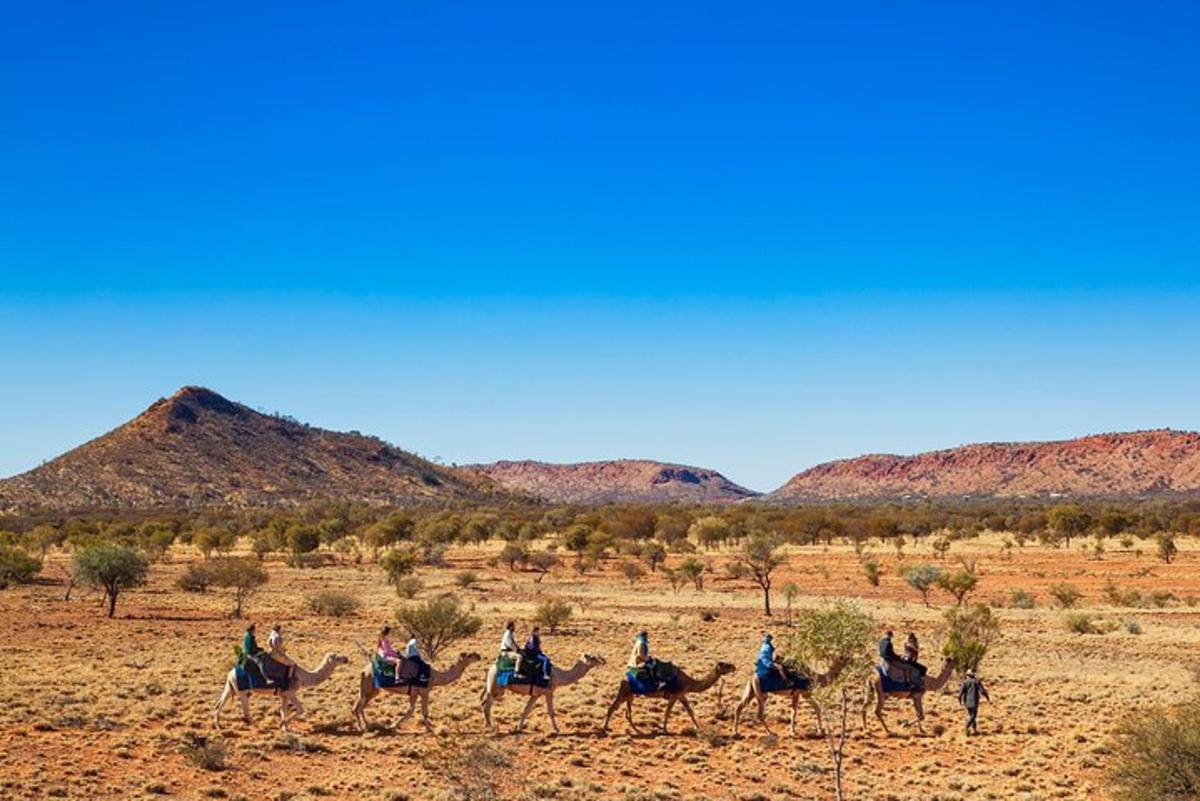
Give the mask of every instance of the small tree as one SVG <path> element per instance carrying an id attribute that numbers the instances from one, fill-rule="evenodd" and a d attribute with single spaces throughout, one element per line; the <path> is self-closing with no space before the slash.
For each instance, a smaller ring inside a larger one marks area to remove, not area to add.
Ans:
<path id="1" fill-rule="evenodd" d="M 11 583 L 28 583 L 42 569 L 42 563 L 37 559 L 14 547 L 8 546 L 0 546 L 0 589 L 4 589 Z"/>
<path id="2" fill-rule="evenodd" d="M 1092 526 L 1092 518 L 1083 508 L 1075 504 L 1068 504 L 1050 508 L 1045 515 L 1050 528 L 1065 540 L 1065 544 L 1069 549 L 1072 536 L 1081 536 Z"/>
<path id="3" fill-rule="evenodd" d="M 528 569 L 538 574 L 534 582 L 540 584 L 547 574 L 555 567 L 559 564 L 560 560 L 555 554 L 549 551 L 536 551 L 527 556 L 526 562 Z"/>
<path id="4" fill-rule="evenodd" d="M 287 545 L 292 555 L 291 561 L 294 566 L 301 566 L 301 556 L 319 549 L 320 544 L 320 532 L 315 526 L 300 524 L 294 524 L 288 527 L 286 534 Z"/>
<path id="5" fill-rule="evenodd" d="M 869 558 L 863 561 L 863 569 L 868 583 L 872 586 L 878 587 L 880 582 L 880 569 L 879 562 L 873 558 Z"/>
<path id="6" fill-rule="evenodd" d="M 780 591 L 784 599 L 787 618 L 787 625 L 791 626 L 793 622 L 793 615 L 792 610 L 795 599 L 799 596 L 800 590 L 799 586 L 793 581 L 789 581 L 781 586 Z"/>
<path id="7" fill-rule="evenodd" d="M 932 548 L 940 559 L 944 559 L 952 544 L 950 539 L 945 536 L 939 536 L 930 543 Z"/>
<path id="8" fill-rule="evenodd" d="M 763 591 L 764 613 L 771 616 L 770 593 L 773 572 L 786 561 L 779 552 L 781 543 L 775 536 L 762 533 L 756 533 L 746 540 L 738 557 L 738 563 L 742 565 L 747 575 L 751 576 Z"/>
<path id="9" fill-rule="evenodd" d="M 107 616 L 113 618 L 118 596 L 121 591 L 145 584 L 149 569 L 148 560 L 140 553 L 127 547 L 116 545 L 93 545 L 82 550 L 76 556 L 73 574 L 77 580 L 103 590 L 107 604 Z"/>
<path id="10" fill-rule="evenodd" d="M 943 573 L 937 580 L 937 586 L 946 592 L 954 598 L 957 606 L 962 606 L 967 595 L 974 590 L 978 583 L 978 577 L 974 571 L 973 567 L 964 567 L 949 573 Z"/>
<path id="11" fill-rule="evenodd" d="M 715 545 L 719 546 L 732 537 L 732 531 L 727 521 L 721 517 L 715 515 L 700 518 L 693 522 L 689 528 L 688 533 L 691 538 L 696 540 L 697 544 L 707 550 Z"/>
<path id="12" fill-rule="evenodd" d="M 794 627 L 786 638 L 782 651 L 783 660 L 788 667 L 811 677 L 828 670 L 835 663 L 844 667 L 835 678 L 824 686 L 814 686 L 809 698 L 817 713 L 833 764 L 835 799 L 842 801 L 843 757 L 849 729 L 849 714 L 858 688 L 862 686 L 873 670 L 873 636 L 876 626 L 872 618 L 851 601 L 838 600 L 814 609 L 801 610 L 797 615 Z"/>
<path id="13" fill-rule="evenodd" d="M 1160 559 L 1168 564 L 1172 562 L 1178 552 L 1174 537 L 1171 533 L 1163 532 L 1157 535 L 1156 539 L 1157 549 L 1157 553 Z"/>
<path id="14" fill-rule="evenodd" d="M 1119 724 L 1114 734 L 1114 744 L 1109 763 L 1109 791 L 1115 801 L 1183 801 L 1200 798 L 1200 716 L 1200 699 L 1193 699 L 1182 704 L 1147 708 L 1132 714 Z"/>
<path id="15" fill-rule="evenodd" d="M 628 582 L 632 586 L 645 575 L 645 571 L 637 562 L 631 561 L 623 561 L 620 567 L 621 572 Z"/>
<path id="16" fill-rule="evenodd" d="M 528 560 L 528 554 L 522 545 L 514 542 L 510 542 L 503 547 L 497 558 L 500 563 L 507 564 L 510 570 L 514 572 Z"/>
<path id="17" fill-rule="evenodd" d="M 905 582 L 920 593 L 925 606 L 929 608 L 928 595 L 930 590 L 938 583 L 944 572 L 941 568 L 931 565 L 917 565 L 907 569 L 904 573 Z"/>
<path id="18" fill-rule="evenodd" d="M 380 566 L 384 572 L 389 585 L 395 587 L 400 580 L 414 572 L 419 560 L 418 555 L 410 549 L 395 548 L 388 550 L 379 561 Z"/>
<path id="19" fill-rule="evenodd" d="M 990 607 L 984 604 L 977 604 L 966 609 L 958 607 L 947 610 L 944 617 L 947 627 L 947 633 L 943 651 L 944 655 L 952 659 L 957 672 L 961 675 L 970 670 L 978 670 L 980 663 L 1000 630 L 999 620 L 993 613 Z"/>
<path id="20" fill-rule="evenodd" d="M 680 564 L 678 569 L 681 574 L 692 583 L 696 591 L 703 591 L 703 575 L 706 570 L 706 565 L 698 559 L 689 557 Z"/>
<path id="21" fill-rule="evenodd" d="M 680 570 L 672 568 L 664 568 L 664 574 L 674 594 L 678 594 L 680 590 L 687 580 Z"/>
<path id="22" fill-rule="evenodd" d="M 410 605 L 399 610 L 396 615 L 398 622 L 416 637 L 427 659 L 432 660 L 445 648 L 458 641 L 477 634 L 482 624 L 481 619 L 462 609 L 459 599 L 452 595 L 444 595 L 424 602 Z"/>
<path id="23" fill-rule="evenodd" d="M 217 586 L 234 590 L 235 603 L 232 615 L 235 619 L 240 619 L 245 605 L 269 579 L 267 571 L 255 558 L 227 558 L 221 561 L 212 572 L 213 583 Z"/>
<path id="24" fill-rule="evenodd" d="M 649 541 L 642 546 L 640 554 L 641 558 L 650 568 L 651 572 L 656 572 L 659 566 L 665 561 L 667 554 L 665 547 L 660 543 L 656 541 Z"/>

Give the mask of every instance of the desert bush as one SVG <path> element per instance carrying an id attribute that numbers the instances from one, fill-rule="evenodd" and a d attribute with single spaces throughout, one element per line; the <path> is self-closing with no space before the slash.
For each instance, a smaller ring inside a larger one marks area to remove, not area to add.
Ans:
<path id="1" fill-rule="evenodd" d="M 1010 607 L 1022 609 L 1032 609 L 1036 607 L 1036 602 L 1034 596 L 1023 590 L 1014 590 L 1010 595 Z"/>
<path id="2" fill-rule="evenodd" d="M 681 562 L 678 569 L 683 576 L 693 584 L 696 591 L 703 591 L 703 575 L 707 569 L 705 564 L 697 558 L 689 557 Z"/>
<path id="3" fill-rule="evenodd" d="M 1116 727 L 1108 771 L 1109 791 L 1114 801 L 1183 801 L 1200 798 L 1200 700 L 1194 699 L 1181 704 L 1146 708 L 1132 714 Z"/>
<path id="4" fill-rule="evenodd" d="M 482 625 L 481 619 L 462 609 L 459 599 L 452 595 L 443 595 L 425 602 L 409 605 L 396 612 L 397 622 L 416 637 L 427 659 L 432 660 L 445 648 L 453 643 L 476 634 Z"/>
<path id="5" fill-rule="evenodd" d="M 145 584 L 149 570 L 148 560 L 140 553 L 122 545 L 102 545 L 87 546 L 76 555 L 72 575 L 76 580 L 103 590 L 107 605 L 107 615 L 113 618 L 118 596 L 122 591 Z"/>
<path id="6" fill-rule="evenodd" d="M 315 614 L 338 618 L 352 616 L 360 609 L 361 603 L 356 597 L 348 593 L 332 590 L 325 590 L 313 594 L 306 597 L 306 602 L 310 610 Z"/>
<path id="7" fill-rule="evenodd" d="M 213 583 L 213 575 L 206 565 L 196 564 L 189 564 L 175 582 L 177 588 L 184 592 L 195 593 L 205 593 Z"/>
<path id="8" fill-rule="evenodd" d="M 234 608 L 231 616 L 240 619 L 245 605 L 269 579 L 267 571 L 257 559 L 245 557 L 239 558 L 224 558 L 212 569 L 212 580 L 215 585 L 234 590 Z"/>
<path id="9" fill-rule="evenodd" d="M 1064 624 L 1067 630 L 1076 634 L 1096 634 L 1102 632 L 1096 626 L 1094 617 L 1087 613 L 1069 613 L 1064 618 Z"/>
<path id="10" fill-rule="evenodd" d="M 399 579 L 395 582 L 395 589 L 399 597 L 403 599 L 410 600 L 416 597 L 423 588 L 423 583 L 417 576 L 406 576 Z"/>
<path id="11" fill-rule="evenodd" d="M 458 572 L 455 576 L 455 583 L 459 588 L 464 590 L 469 589 L 477 584 L 479 580 L 479 576 L 475 571 L 467 570 Z"/>
<path id="12" fill-rule="evenodd" d="M 1163 532 L 1157 535 L 1155 539 L 1156 543 L 1157 554 L 1160 559 L 1166 563 L 1172 562 L 1178 552 L 1174 537 L 1171 533 Z"/>
<path id="13" fill-rule="evenodd" d="M 380 566 L 383 570 L 388 584 L 394 586 L 402 579 L 414 571 L 418 563 L 418 555 L 410 549 L 402 548 L 395 548 L 387 551 L 379 561 Z"/>
<path id="14" fill-rule="evenodd" d="M 620 568 L 622 574 L 629 583 L 631 587 L 645 575 L 645 571 L 637 562 L 631 561 L 623 561 Z"/>
<path id="15" fill-rule="evenodd" d="M 1123 590 L 1119 587 L 1110 579 L 1102 589 L 1102 593 L 1105 598 L 1111 605 L 1132 607 L 1141 605 L 1143 599 L 1140 591 L 1135 588 Z"/>
<path id="16" fill-rule="evenodd" d="M 1074 585 L 1064 582 L 1051 584 L 1048 589 L 1048 593 L 1062 609 L 1067 609 L 1074 608 L 1083 595 L 1080 592 Z"/>
<path id="17" fill-rule="evenodd" d="M 210 741 L 204 737 L 193 735 L 188 735 L 180 749 L 186 760 L 197 768 L 208 771 L 220 771 L 224 769 L 228 752 L 226 746 L 219 740 Z"/>
<path id="18" fill-rule="evenodd" d="M 497 558 L 499 563 L 507 564 L 510 570 L 515 572 L 520 566 L 524 565 L 528 557 L 526 550 L 520 543 L 510 542 L 503 547 Z"/>
<path id="19" fill-rule="evenodd" d="M 878 587 L 880 583 L 880 569 L 879 562 L 875 559 L 869 558 L 863 561 L 863 569 L 868 583 L 872 586 Z"/>
<path id="20" fill-rule="evenodd" d="M 41 569 L 42 563 L 19 548 L 8 546 L 0 546 L 0 590 L 5 588 L 14 583 L 28 583 Z"/>
<path id="21" fill-rule="evenodd" d="M 662 543 L 655 541 L 648 541 L 641 548 L 639 556 L 650 568 L 651 572 L 656 572 L 666 559 L 667 553 L 666 549 Z"/>
<path id="22" fill-rule="evenodd" d="M 559 557 L 550 551 L 538 551 L 529 554 L 526 560 L 526 564 L 530 570 L 538 574 L 535 582 L 540 583 L 549 572 L 560 563 Z"/>
<path id="23" fill-rule="evenodd" d="M 966 597 L 978 585 L 978 577 L 974 571 L 973 565 L 964 567 L 949 573 L 941 573 L 935 584 L 954 598 L 957 606 L 962 606 Z"/>
<path id="24" fill-rule="evenodd" d="M 559 628 L 572 617 L 573 608 L 571 604 L 563 600 L 551 598 L 543 601 L 537 606 L 533 619 L 535 623 L 547 629 L 548 633 L 555 634 Z"/>
<path id="25" fill-rule="evenodd" d="M 1162 608 L 1168 605 L 1176 600 L 1176 596 L 1168 590 L 1158 590 L 1151 593 L 1146 599 L 1146 604 L 1153 607 Z"/>
<path id="26" fill-rule="evenodd" d="M 1129 619 L 1124 622 L 1123 626 L 1126 632 L 1133 635 L 1139 635 L 1143 633 L 1143 629 L 1138 621 L 1134 619 Z"/>
<path id="27" fill-rule="evenodd" d="M 500 801 L 504 796 L 502 790 L 502 777 L 511 772 L 512 760 L 506 752 L 484 739 L 446 736 L 439 740 L 437 749 L 424 761 L 425 767 L 437 776 L 449 789 L 446 801 Z"/>
<path id="28" fill-rule="evenodd" d="M 958 607 L 947 610 L 944 617 L 947 628 L 946 637 L 942 653 L 954 661 L 955 670 L 961 675 L 970 670 L 978 670 L 981 661 L 1000 632 L 1000 622 L 987 605 L 978 604 L 966 609 Z"/>
<path id="29" fill-rule="evenodd" d="M 904 571 L 904 577 L 906 582 L 920 593 L 925 606 L 929 607 L 928 596 L 929 592 L 939 581 L 945 572 L 939 567 L 925 564 L 911 567 Z"/>

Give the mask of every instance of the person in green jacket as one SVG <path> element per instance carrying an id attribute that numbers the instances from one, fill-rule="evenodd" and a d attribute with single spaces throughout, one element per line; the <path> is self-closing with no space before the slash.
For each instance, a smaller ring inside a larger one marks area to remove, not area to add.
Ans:
<path id="1" fill-rule="evenodd" d="M 247 626 L 242 643 L 242 663 L 244 668 L 247 661 L 256 656 L 262 651 L 256 640 L 256 628 L 254 622 Z"/>

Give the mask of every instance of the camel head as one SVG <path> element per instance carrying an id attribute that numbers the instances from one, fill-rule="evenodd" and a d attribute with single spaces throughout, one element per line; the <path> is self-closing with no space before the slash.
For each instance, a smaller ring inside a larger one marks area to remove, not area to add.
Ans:
<path id="1" fill-rule="evenodd" d="M 735 665 L 727 662 L 718 662 L 716 666 L 716 671 L 717 675 L 722 676 L 728 675 L 733 673 L 737 670 Z"/>
<path id="2" fill-rule="evenodd" d="M 605 665 L 606 661 L 601 655 L 596 654 L 582 653 L 579 660 L 590 667 L 595 667 Z"/>
<path id="3" fill-rule="evenodd" d="M 480 654 L 476 652 L 463 652 L 459 654 L 457 661 L 458 664 L 470 664 L 481 660 L 482 658 Z"/>
<path id="4" fill-rule="evenodd" d="M 346 664 L 350 661 L 348 657 L 343 655 L 332 652 L 330 652 L 324 655 L 323 662 L 325 664 L 329 664 L 335 667 L 341 666 Z"/>

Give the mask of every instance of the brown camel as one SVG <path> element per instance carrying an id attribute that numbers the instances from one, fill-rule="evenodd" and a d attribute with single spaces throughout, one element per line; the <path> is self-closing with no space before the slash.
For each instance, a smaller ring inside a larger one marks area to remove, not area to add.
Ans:
<path id="1" fill-rule="evenodd" d="M 581 679 L 593 668 L 605 664 L 605 660 L 601 656 L 584 653 L 570 669 L 564 670 L 552 665 L 550 682 L 544 687 L 533 685 L 520 685 L 508 688 L 509 692 L 528 698 L 519 718 L 517 732 L 523 731 L 528 714 L 539 699 L 545 698 L 547 711 L 553 731 L 559 734 L 554 707 L 554 693 L 557 688 L 575 683 Z M 497 685 L 498 672 L 494 662 L 489 668 L 480 702 L 488 730 L 494 730 L 491 715 L 492 704 L 506 693 L 506 688 Z"/>
<path id="2" fill-rule="evenodd" d="M 924 735 L 923 722 L 924 717 L 923 704 L 924 693 L 939 691 L 947 684 L 953 674 L 953 660 L 948 657 L 944 660 L 940 673 L 935 677 L 927 677 L 921 690 L 897 690 L 883 691 L 878 671 L 872 671 L 871 677 L 867 680 L 863 700 L 862 715 L 864 730 L 866 725 L 867 715 L 867 708 L 873 697 L 875 702 L 875 715 L 887 733 L 892 734 L 883 716 L 884 701 L 888 698 L 908 698 L 912 700 L 916 717 L 915 724 L 920 732 Z"/>
<path id="3" fill-rule="evenodd" d="M 734 735 L 738 736 L 741 711 L 753 700 L 757 702 L 758 713 L 757 718 L 770 735 L 771 733 L 765 714 L 765 701 L 767 695 L 789 695 L 791 701 L 789 727 L 791 736 L 796 736 L 796 719 L 798 703 L 801 697 L 817 712 L 817 708 L 811 697 L 812 689 L 826 686 L 838 677 L 846 664 L 845 660 L 839 660 L 830 666 L 828 671 L 813 678 L 805 689 L 793 688 L 782 688 L 764 692 L 756 670 L 749 680 L 735 709 L 734 716 Z M 817 713 L 818 734 L 823 734 L 821 718 Z"/>
<path id="4" fill-rule="evenodd" d="M 667 701 L 661 732 L 667 733 L 670 715 L 676 702 L 680 703 L 688 714 L 698 733 L 700 727 L 690 703 L 687 698 L 688 694 L 704 692 L 713 686 L 724 676 L 735 672 L 736 667 L 730 663 L 718 662 L 705 677 L 698 679 L 691 678 L 682 669 L 678 669 L 678 689 L 672 691 L 662 690 L 642 695 L 642 697 L 663 698 Z M 632 701 L 635 696 L 627 677 L 623 677 L 618 693 L 607 711 L 602 731 L 607 733 L 612 714 L 624 703 L 627 721 L 636 734 L 641 732 L 632 719 Z"/>
<path id="5" fill-rule="evenodd" d="M 409 686 L 400 686 L 380 689 L 374 685 L 372 665 L 369 661 L 360 676 L 359 694 L 353 710 L 353 717 L 358 728 L 365 733 L 369 725 L 364 711 L 369 702 L 382 692 L 403 694 L 408 697 L 409 707 L 392 728 L 397 728 L 413 715 L 417 700 L 420 699 L 422 723 L 429 733 L 433 731 L 428 712 L 429 691 L 434 688 L 445 686 L 454 682 L 460 678 L 468 665 L 481 659 L 478 653 L 464 653 L 460 654 L 457 660 L 449 669 L 442 671 L 431 668 L 428 685 L 423 687 Z"/>
<path id="6" fill-rule="evenodd" d="M 221 712 L 229 698 L 236 695 L 241 703 L 243 721 L 250 722 L 249 698 L 253 694 L 277 694 L 280 700 L 281 725 L 286 731 L 291 720 L 304 714 L 304 708 L 297 695 L 300 689 L 317 685 L 327 680 L 337 667 L 348 663 L 348 658 L 334 653 L 327 653 L 317 671 L 309 671 L 297 664 L 294 671 L 294 680 L 292 686 L 285 690 L 278 690 L 274 688 L 261 688 L 250 690 L 238 690 L 236 682 L 236 669 L 231 669 L 227 675 L 224 689 L 214 709 L 214 724 L 219 729 Z"/>

